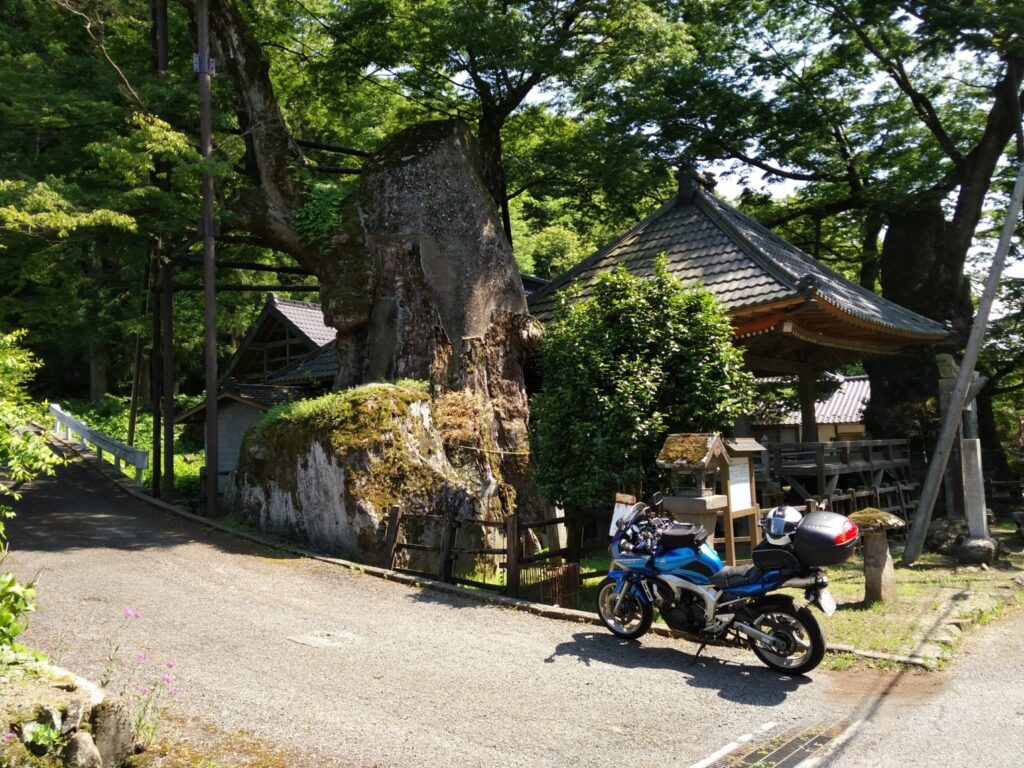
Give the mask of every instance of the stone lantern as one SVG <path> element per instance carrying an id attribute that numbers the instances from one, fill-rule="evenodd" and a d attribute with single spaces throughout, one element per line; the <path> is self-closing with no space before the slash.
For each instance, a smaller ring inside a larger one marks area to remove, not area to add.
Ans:
<path id="1" fill-rule="evenodd" d="M 671 476 L 672 494 L 664 499 L 664 509 L 680 521 L 702 524 L 713 537 L 721 517 L 726 563 L 736 565 L 736 544 L 747 542 L 752 547 L 758 543 L 760 530 L 757 526 L 758 507 L 754 501 L 754 475 L 752 455 L 764 449 L 753 440 L 735 440 L 728 444 L 715 433 L 681 433 L 668 436 L 657 458 L 657 467 L 669 470 Z M 747 535 L 736 536 L 735 523 L 741 519 L 747 520 Z"/>

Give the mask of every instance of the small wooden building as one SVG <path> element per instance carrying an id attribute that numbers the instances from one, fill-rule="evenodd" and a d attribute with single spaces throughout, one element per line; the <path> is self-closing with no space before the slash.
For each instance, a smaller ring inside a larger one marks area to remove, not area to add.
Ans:
<path id="1" fill-rule="evenodd" d="M 223 493 L 229 477 L 238 467 L 242 441 L 246 431 L 256 424 L 270 408 L 277 404 L 308 397 L 313 393 L 309 388 L 256 384 L 240 384 L 232 381 L 218 396 L 218 488 Z M 175 423 L 205 423 L 206 406 L 204 402 L 180 414 L 175 419 Z"/>
<path id="2" fill-rule="evenodd" d="M 864 412 L 871 393 L 870 383 L 866 375 L 842 376 L 839 388 L 826 398 L 815 401 L 816 434 L 802 434 L 801 429 L 801 412 L 797 410 L 784 414 L 776 422 L 754 422 L 753 433 L 771 443 L 850 441 L 866 439 L 866 428 L 864 422 Z"/>
<path id="3" fill-rule="evenodd" d="M 655 258 L 664 253 L 669 271 L 688 284 L 702 284 L 730 311 L 736 341 L 744 348 L 746 367 L 757 376 L 796 375 L 800 381 L 802 434 L 817 435 L 814 383 L 824 371 L 836 365 L 874 356 L 892 354 L 909 345 L 935 344 L 948 336 L 947 327 L 886 300 L 840 275 L 714 195 L 711 180 L 692 173 L 682 173 L 678 194 L 626 233 L 529 297 L 530 311 L 543 323 L 553 318 L 557 293 L 573 285 L 578 288 L 576 300 L 586 297 L 597 276 L 623 266 L 635 275 L 651 275 Z"/>

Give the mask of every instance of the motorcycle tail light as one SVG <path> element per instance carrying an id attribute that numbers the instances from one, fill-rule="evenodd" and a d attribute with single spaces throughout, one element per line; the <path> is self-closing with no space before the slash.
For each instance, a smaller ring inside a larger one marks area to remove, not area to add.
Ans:
<path id="1" fill-rule="evenodd" d="M 843 524 L 841 529 L 835 538 L 835 544 L 838 545 L 844 544 L 854 539 L 859 535 L 859 531 L 857 525 L 850 520 L 846 520 Z"/>

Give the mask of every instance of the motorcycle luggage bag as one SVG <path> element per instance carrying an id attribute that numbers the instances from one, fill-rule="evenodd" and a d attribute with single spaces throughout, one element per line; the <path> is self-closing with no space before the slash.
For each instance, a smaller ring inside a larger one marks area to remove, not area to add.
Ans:
<path id="1" fill-rule="evenodd" d="M 840 564 L 849 559 L 852 554 L 856 541 L 856 536 L 843 544 L 836 544 L 836 539 L 842 531 L 847 519 L 842 515 L 829 512 L 819 511 L 806 515 L 793 534 L 793 544 L 794 550 L 801 563 L 811 566 L 821 567 Z"/>
<path id="2" fill-rule="evenodd" d="M 684 547 L 696 550 L 707 540 L 707 533 L 704 525 L 685 523 L 676 523 L 662 532 L 659 543 L 661 551 Z"/>
<path id="3" fill-rule="evenodd" d="M 752 551 L 753 564 L 763 571 L 776 570 L 787 570 L 800 571 L 800 564 L 795 555 L 791 546 L 782 546 L 774 545 L 766 540 L 758 544 Z"/>

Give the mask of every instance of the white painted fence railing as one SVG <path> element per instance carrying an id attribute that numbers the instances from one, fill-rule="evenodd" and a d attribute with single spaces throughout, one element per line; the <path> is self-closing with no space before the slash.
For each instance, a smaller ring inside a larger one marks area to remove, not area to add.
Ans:
<path id="1" fill-rule="evenodd" d="M 70 441 L 72 433 L 77 435 L 80 449 L 84 451 L 89 443 L 96 448 L 98 458 L 102 461 L 104 452 L 112 456 L 115 467 L 120 471 L 122 461 L 135 468 L 135 487 L 141 487 L 143 470 L 149 466 L 149 451 L 137 449 L 94 430 L 86 424 L 65 412 L 57 404 L 51 404 L 49 410 L 55 420 L 54 431 L 60 435 L 63 429 L 64 438 Z"/>

